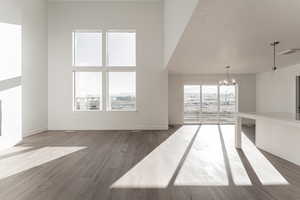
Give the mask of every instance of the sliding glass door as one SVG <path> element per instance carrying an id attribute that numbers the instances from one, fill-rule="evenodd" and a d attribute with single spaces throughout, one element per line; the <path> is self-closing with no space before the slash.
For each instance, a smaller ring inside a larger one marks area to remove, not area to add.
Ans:
<path id="1" fill-rule="evenodd" d="M 213 123 L 218 123 L 218 114 L 219 110 L 218 107 L 219 103 L 218 98 L 218 86 L 216 85 L 203 85 L 202 88 L 202 99 L 201 106 L 202 112 L 200 116 L 200 122 Z"/>
<path id="2" fill-rule="evenodd" d="M 234 123 L 233 113 L 236 112 L 237 105 L 236 92 L 236 86 L 230 86 L 208 85 L 184 85 L 184 119 L 185 123 L 201 123 L 208 124 L 229 123 Z"/>
<path id="3" fill-rule="evenodd" d="M 234 117 L 233 117 L 232 113 L 236 112 L 237 103 L 236 96 L 236 86 L 220 86 L 220 108 L 220 121 L 226 122 L 230 122 L 234 121 Z"/>
<path id="4" fill-rule="evenodd" d="M 188 85 L 184 86 L 184 112 L 185 120 L 196 123 L 200 120 L 199 119 L 201 111 L 200 112 L 201 107 L 199 106 L 201 106 L 200 101 L 201 103 L 201 87 L 198 85 Z"/>

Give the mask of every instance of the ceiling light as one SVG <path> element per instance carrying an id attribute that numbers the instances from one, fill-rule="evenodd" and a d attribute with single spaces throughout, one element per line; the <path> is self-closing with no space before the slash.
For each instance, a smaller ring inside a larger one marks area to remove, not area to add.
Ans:
<path id="1" fill-rule="evenodd" d="M 219 85 L 236 85 L 237 83 L 238 82 L 234 79 L 231 79 L 230 76 L 230 72 L 229 72 L 231 67 L 230 66 L 226 66 L 226 79 L 219 81 Z"/>
<path id="2" fill-rule="evenodd" d="M 279 43 L 280 45 L 280 42 L 275 40 L 275 41 L 271 43 L 271 45 L 273 48 L 273 65 L 272 69 L 273 71 L 277 71 L 278 67 L 277 69 L 276 62 L 276 47 Z"/>

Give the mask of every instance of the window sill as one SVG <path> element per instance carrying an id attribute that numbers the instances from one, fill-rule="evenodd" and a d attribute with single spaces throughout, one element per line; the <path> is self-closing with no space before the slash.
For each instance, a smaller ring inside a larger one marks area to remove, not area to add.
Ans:
<path id="1" fill-rule="evenodd" d="M 73 110 L 73 112 L 105 112 L 102 110 Z"/>
<path id="2" fill-rule="evenodd" d="M 117 113 L 115 112 L 127 113 L 125 112 L 131 113 L 138 112 L 138 110 L 109 110 L 105 111 L 101 110 L 74 110 L 72 111 L 76 113 L 77 112 L 81 113 L 79 112 L 94 112 L 109 113 Z"/>
<path id="3" fill-rule="evenodd" d="M 138 110 L 108 110 L 105 112 L 123 112 L 121 113 L 126 112 L 138 112 Z"/>

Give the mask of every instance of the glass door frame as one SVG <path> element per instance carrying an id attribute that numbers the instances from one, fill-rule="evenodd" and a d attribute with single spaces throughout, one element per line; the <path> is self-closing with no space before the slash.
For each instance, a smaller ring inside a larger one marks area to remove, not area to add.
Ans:
<path id="1" fill-rule="evenodd" d="M 218 112 L 217 110 L 218 120 L 217 118 L 218 123 L 216 124 L 220 124 L 220 114 L 224 113 L 220 111 L 221 109 L 221 102 L 220 91 L 220 87 L 224 85 L 209 83 L 207 84 L 184 84 L 183 87 L 183 124 L 204 124 L 200 117 L 198 121 L 199 122 L 187 122 L 185 118 L 185 86 L 200 86 L 200 101 L 199 113 L 203 114 L 203 110 L 202 106 L 203 102 L 202 96 L 203 98 L 203 86 L 217 86 L 217 96 L 218 106 L 217 104 Z M 238 112 L 239 102 L 239 92 L 238 94 L 239 89 L 239 85 L 238 84 L 236 85 L 228 85 L 231 86 L 235 86 L 235 111 L 232 113 L 228 113 L 231 114 Z M 232 123 L 234 123 L 233 121 Z"/>

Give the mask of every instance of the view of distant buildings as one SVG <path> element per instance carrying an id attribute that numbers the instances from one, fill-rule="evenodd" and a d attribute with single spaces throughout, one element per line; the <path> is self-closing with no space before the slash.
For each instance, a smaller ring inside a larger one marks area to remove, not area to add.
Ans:
<path id="1" fill-rule="evenodd" d="M 202 98 L 202 105 L 200 102 L 200 93 L 185 93 L 184 98 L 184 117 L 185 121 L 190 122 L 205 122 L 209 123 L 222 122 L 227 123 L 233 122 L 234 118 L 232 114 L 236 111 L 236 100 L 235 93 L 220 93 L 220 108 L 218 108 L 218 99 L 216 93 L 206 93 Z M 127 111 L 136 110 L 136 97 L 132 95 L 126 94 L 116 95 L 110 96 L 109 103 L 109 110 L 114 111 Z M 100 97 L 90 96 L 86 97 L 75 97 L 75 109 L 79 111 L 84 111 L 101 110 L 102 106 L 102 102 Z M 220 109 L 220 112 L 217 110 Z"/>
<path id="2" fill-rule="evenodd" d="M 232 113 L 236 112 L 236 100 L 235 93 L 220 93 L 220 113 L 218 110 L 218 96 L 214 93 L 207 93 L 203 95 L 202 100 L 202 105 L 200 99 L 200 93 L 185 93 L 184 98 L 184 117 L 185 121 L 196 122 L 202 121 L 203 122 L 217 122 L 221 121 L 226 122 L 233 122 L 233 117 Z"/>
<path id="3" fill-rule="evenodd" d="M 76 97 L 75 100 L 75 109 L 80 111 L 91 110 L 99 110 L 101 104 L 100 97 L 96 97 L 91 96 L 87 97 Z"/>
<path id="4" fill-rule="evenodd" d="M 111 96 L 110 99 L 110 110 L 115 111 L 122 111 L 135 110 L 136 108 L 136 97 L 131 95 L 125 95 L 121 96 Z M 100 109 L 102 105 L 101 98 L 99 97 L 89 96 L 87 97 L 76 97 L 75 100 L 75 106 L 76 110 L 80 111 L 84 111 L 88 110 L 90 111 L 95 110 L 100 110 Z"/>
<path id="5" fill-rule="evenodd" d="M 111 96 L 110 99 L 110 103 L 111 109 L 112 111 L 116 110 L 119 111 L 136 110 L 136 98 L 135 96 L 131 96 L 127 95 L 129 96 Z"/>

